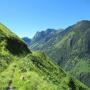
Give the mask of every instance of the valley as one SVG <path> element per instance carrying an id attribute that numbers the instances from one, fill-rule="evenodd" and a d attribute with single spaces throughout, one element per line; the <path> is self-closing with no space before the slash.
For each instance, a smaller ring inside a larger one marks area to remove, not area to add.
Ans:
<path id="1" fill-rule="evenodd" d="M 89 90 L 89 87 L 88 87 L 70 75 L 66 74 L 66 72 L 61 69 L 58 65 L 53 63 L 51 59 L 45 53 L 37 51 L 33 51 L 29 49 L 29 48 L 21 38 L 20 38 L 5 26 L 2 24 L 0 24 L 0 90 Z"/>

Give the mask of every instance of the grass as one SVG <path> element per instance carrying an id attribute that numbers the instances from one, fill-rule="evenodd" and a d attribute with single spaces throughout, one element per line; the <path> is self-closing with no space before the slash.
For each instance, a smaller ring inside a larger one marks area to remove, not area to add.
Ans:
<path id="1" fill-rule="evenodd" d="M 0 26 L 0 37 L 1 35 L 0 42 L 0 61 L 0 90 L 4 90 L 9 87 L 10 88 L 18 90 L 89 90 L 89 88 L 80 82 L 73 78 L 69 75 L 68 75 L 58 66 L 52 62 L 52 61 L 45 53 L 41 52 L 31 52 L 25 43 L 19 38 L 15 35 L 13 35 L 13 33 L 4 26 L 1 23 Z M 2 37 L 3 36 L 5 37 Z"/>
<path id="2" fill-rule="evenodd" d="M 49 57 L 47 57 L 44 53 L 36 52 L 32 53 L 34 54 L 30 54 L 23 58 L 15 58 L 14 62 L 13 62 L 9 65 L 7 69 L 5 69 L 2 73 L 1 71 L 0 78 L 0 85 L 2 89 L 7 87 L 10 80 L 12 80 L 11 88 L 12 86 L 12 88 L 16 88 L 18 90 L 47 90 L 45 89 L 50 90 L 74 90 L 73 88 L 75 88 L 75 90 L 89 90 L 87 87 L 80 82 L 75 79 L 74 79 L 68 75 L 66 75 L 64 71 L 60 69 L 57 65 L 53 64 L 49 59 Z M 73 85 L 74 83 L 74 87 Z M 80 89 L 81 88 L 83 89 Z"/>

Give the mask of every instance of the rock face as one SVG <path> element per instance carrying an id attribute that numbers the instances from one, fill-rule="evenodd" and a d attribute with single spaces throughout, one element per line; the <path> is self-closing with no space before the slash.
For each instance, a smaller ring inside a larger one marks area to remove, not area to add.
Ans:
<path id="1" fill-rule="evenodd" d="M 39 35 L 40 38 L 40 36 L 42 37 L 41 40 L 38 38 L 38 36 L 32 39 L 32 42 L 30 46 L 32 50 L 38 50 L 43 51 L 47 54 L 57 63 L 66 71 L 71 73 L 72 74 L 87 85 L 90 86 L 90 79 L 88 77 L 89 74 L 87 73 L 90 73 L 90 58 L 89 60 L 90 56 L 90 21 L 86 20 L 82 20 L 71 26 L 70 26 L 64 30 L 58 30 L 54 31 L 47 36 L 48 35 Z M 86 78 L 84 80 L 82 77 L 82 76 Z M 45 31 L 44 32 L 45 34 Z"/>
<path id="2" fill-rule="evenodd" d="M 31 42 L 35 41 L 33 42 L 42 41 L 44 39 L 48 39 L 51 34 L 53 34 L 53 32 L 57 31 L 54 29 L 47 29 L 46 31 L 36 32 L 36 33 L 32 40 L 34 40 Z"/>

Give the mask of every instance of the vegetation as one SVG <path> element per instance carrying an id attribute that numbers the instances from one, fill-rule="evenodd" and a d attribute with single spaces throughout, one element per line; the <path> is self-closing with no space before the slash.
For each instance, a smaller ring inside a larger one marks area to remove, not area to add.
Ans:
<path id="1" fill-rule="evenodd" d="M 18 90 L 88 90 L 90 89 L 79 81 L 69 75 L 68 75 L 58 66 L 52 62 L 52 60 L 42 52 L 31 52 L 27 46 L 20 38 L 15 35 L 10 31 L 8 31 L 8 30 L 5 26 L 1 24 L 0 27 L 0 32 L 3 32 L 1 33 L 0 34 L 1 38 L 0 39 L 0 90 L 5 90 L 9 89 L 9 90 L 13 89 Z"/>
<path id="2" fill-rule="evenodd" d="M 90 86 L 90 21 L 84 20 L 81 21 L 69 27 L 64 30 L 52 30 L 52 32 L 48 32 L 48 34 L 46 34 L 47 33 L 47 29 L 46 31 L 43 31 L 44 34 L 45 32 L 45 37 L 44 35 L 42 38 L 42 31 L 37 34 L 39 35 L 35 35 L 31 42 L 31 46 L 30 44 L 31 49 L 35 51 L 37 50 L 45 52 L 50 57 L 54 60 L 54 62 L 61 66 L 64 70 L 70 73 L 80 80 L 81 81 L 87 85 Z M 41 39 L 40 37 L 41 35 Z M 39 36 L 39 40 L 38 38 Z"/>

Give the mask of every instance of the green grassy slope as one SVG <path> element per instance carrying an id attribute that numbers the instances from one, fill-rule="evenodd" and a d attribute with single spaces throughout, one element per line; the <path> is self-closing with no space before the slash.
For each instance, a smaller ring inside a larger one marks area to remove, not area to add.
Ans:
<path id="1" fill-rule="evenodd" d="M 3 89 L 7 88 L 9 86 L 14 89 L 19 90 L 89 90 L 85 85 L 73 78 L 68 75 L 66 75 L 64 71 L 60 69 L 57 65 L 53 64 L 47 56 L 46 57 L 44 53 L 36 52 L 31 53 L 33 54 L 28 54 L 26 57 L 22 58 L 16 58 L 16 60 L 9 65 L 7 69 L 5 69 L 2 73 L 1 71 L 0 78 L 0 86 L 1 86 L 0 88 Z"/>
<path id="2" fill-rule="evenodd" d="M 34 43 L 33 39 L 32 42 L 31 46 L 32 50 L 38 50 L 43 51 L 52 58 L 53 58 L 53 60 L 59 64 L 62 68 L 70 73 L 76 77 L 84 83 L 89 86 L 90 86 L 90 58 L 89 60 L 90 56 L 90 21 L 82 20 L 84 21 L 81 21 L 67 28 L 63 31 L 57 31 L 52 34 L 48 35 L 47 34 L 45 38 L 42 39 L 42 41 L 38 41 L 37 43 Z M 49 37 L 47 41 L 42 43 L 43 40 L 45 40 L 47 36 L 48 37 Z M 38 45 L 38 47 L 35 46 Z"/>
<path id="3" fill-rule="evenodd" d="M 0 46 L 1 44 L 0 51 L 0 90 L 5 90 L 9 88 L 11 89 L 20 90 L 89 90 L 89 88 L 77 80 L 73 78 L 69 75 L 66 74 L 63 70 L 59 68 L 56 64 L 52 63 L 50 58 L 46 56 L 43 52 L 31 52 L 27 46 L 23 41 L 10 31 L 4 26 L 1 23 L 0 28 L 1 26 L 0 31 L 1 31 L 0 36 L 1 36 L 0 41 Z M 9 38 L 9 42 L 8 40 Z"/>
<path id="4" fill-rule="evenodd" d="M 23 54 L 24 55 L 30 52 L 30 51 L 27 46 L 24 42 L 23 40 L 22 40 L 8 29 L 7 27 L 0 23 L 0 71 L 3 71 L 10 63 L 11 62 L 14 60 L 14 56 L 13 58 L 14 55 L 19 56 Z"/>

